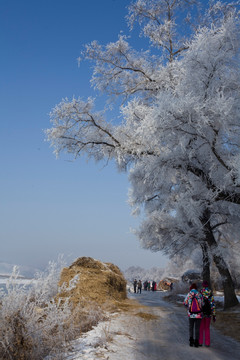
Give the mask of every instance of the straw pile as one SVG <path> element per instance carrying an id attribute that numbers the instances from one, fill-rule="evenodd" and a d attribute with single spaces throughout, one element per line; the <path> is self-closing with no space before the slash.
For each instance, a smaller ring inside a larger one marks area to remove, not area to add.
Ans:
<path id="1" fill-rule="evenodd" d="M 173 283 L 173 284 L 176 283 L 176 279 L 172 278 L 166 278 L 168 279 L 164 279 L 159 282 L 157 288 L 160 290 L 170 290 L 170 284 Z"/>
<path id="2" fill-rule="evenodd" d="M 79 279 L 77 280 L 76 285 L 72 290 L 61 293 L 60 297 L 69 297 L 74 307 L 75 306 L 86 303 L 95 303 L 101 306 L 106 303 L 123 300 L 127 298 L 126 291 L 126 281 L 119 268 L 113 264 L 109 263 L 104 263 L 89 257 L 80 257 L 72 265 L 62 270 L 60 281 L 60 286 L 64 283 L 68 285 L 73 278 L 77 275 L 79 275 Z"/>

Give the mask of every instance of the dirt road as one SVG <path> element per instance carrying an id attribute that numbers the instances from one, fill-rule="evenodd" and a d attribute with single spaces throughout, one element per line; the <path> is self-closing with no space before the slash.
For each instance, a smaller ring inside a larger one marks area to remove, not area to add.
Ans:
<path id="1" fill-rule="evenodd" d="M 189 346 L 188 325 L 188 319 L 185 307 L 172 304 L 163 300 L 164 293 L 158 292 L 142 292 L 142 294 L 130 294 L 129 297 L 136 300 L 141 304 L 146 306 L 139 306 L 134 303 L 134 306 L 126 312 L 112 314 L 109 320 L 100 323 L 93 329 L 72 343 L 71 350 L 63 359 L 70 360 L 168 360 L 209 360 L 236 360 L 240 359 L 240 343 L 230 338 L 226 337 L 213 328 L 211 328 L 211 347 L 201 347 L 197 348 Z"/>
<path id="2" fill-rule="evenodd" d="M 196 348 L 188 346 L 188 320 L 185 308 L 167 302 L 163 300 L 163 293 L 159 292 L 144 292 L 141 294 L 131 294 L 130 297 L 136 299 L 142 304 L 148 306 L 146 309 L 147 312 L 157 316 L 157 319 L 149 321 L 138 321 L 132 324 L 136 334 L 135 349 L 131 360 L 173 360 L 192 359 L 204 360 L 208 359 L 215 360 L 239 360 L 240 356 L 240 344 L 232 339 L 224 336 L 212 327 L 211 330 L 211 347 L 202 347 Z"/>

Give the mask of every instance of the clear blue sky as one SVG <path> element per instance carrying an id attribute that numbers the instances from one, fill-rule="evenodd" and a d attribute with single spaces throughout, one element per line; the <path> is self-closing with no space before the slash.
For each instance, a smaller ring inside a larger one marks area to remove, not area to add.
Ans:
<path id="1" fill-rule="evenodd" d="M 79 256 L 90 256 L 103 261 L 113 262 L 123 270 L 132 265 L 148 268 L 154 266 L 164 267 L 166 260 L 160 254 L 140 249 L 139 243 L 136 237 L 130 233 L 130 227 L 136 227 L 139 221 L 131 216 L 131 210 L 127 203 L 127 195 L 129 186 L 126 174 L 119 174 L 113 165 L 105 166 L 91 162 L 86 164 L 83 159 L 73 162 L 67 161 L 63 156 L 56 160 L 45 138 L 43 130 L 50 127 L 49 116 L 51 109 L 65 97 L 80 96 L 85 98 L 93 93 L 89 85 L 91 69 L 85 61 L 78 67 L 77 60 L 83 45 L 93 40 L 98 40 L 101 44 L 116 40 L 120 31 L 128 32 L 124 18 L 129 0 L 0 0 L 0 45 L 1 49 L 0 64 L 1 71 L 0 90 L 0 156 L 1 166 L 0 239 L 1 243 L 0 262 L 6 262 L 44 268 L 49 260 L 55 260 L 59 254 L 64 254 L 70 262 Z"/>

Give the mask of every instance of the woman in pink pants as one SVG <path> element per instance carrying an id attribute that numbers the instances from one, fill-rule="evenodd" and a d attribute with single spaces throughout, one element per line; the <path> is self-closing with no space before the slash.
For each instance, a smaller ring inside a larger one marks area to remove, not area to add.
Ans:
<path id="1" fill-rule="evenodd" d="M 205 346 L 209 347 L 210 345 L 210 329 L 211 317 L 213 317 L 213 321 L 215 322 L 216 321 L 215 310 L 215 305 L 214 298 L 212 292 L 209 288 L 209 285 L 207 281 L 203 281 L 202 286 L 201 294 L 203 295 L 203 304 L 204 304 L 202 309 L 203 313 L 203 315 L 200 326 L 199 339 L 199 346 L 202 346 L 204 342 L 204 337 L 205 339 Z"/>

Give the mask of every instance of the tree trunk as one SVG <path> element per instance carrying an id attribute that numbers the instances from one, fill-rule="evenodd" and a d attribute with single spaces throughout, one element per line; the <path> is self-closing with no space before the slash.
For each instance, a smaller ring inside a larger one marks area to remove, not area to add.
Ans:
<path id="1" fill-rule="evenodd" d="M 228 267 L 221 254 L 211 228 L 210 221 L 210 214 L 208 210 L 206 210 L 203 217 L 202 222 L 204 226 L 205 236 L 206 234 L 206 240 L 212 255 L 214 261 L 221 277 L 224 293 L 224 309 L 237 305 L 239 303 L 237 298 L 235 292 L 234 284 L 230 273 Z"/>
<path id="2" fill-rule="evenodd" d="M 210 262 L 208 252 L 208 246 L 206 242 L 203 242 L 202 244 L 201 242 L 202 254 L 203 268 L 202 273 L 202 277 L 203 281 L 207 281 L 209 284 L 210 289 L 211 287 L 210 269 Z"/>

